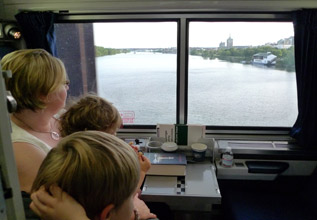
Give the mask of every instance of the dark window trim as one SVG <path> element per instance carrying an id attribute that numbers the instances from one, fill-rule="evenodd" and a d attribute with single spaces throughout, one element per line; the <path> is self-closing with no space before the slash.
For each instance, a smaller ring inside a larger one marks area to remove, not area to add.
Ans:
<path id="1" fill-rule="evenodd" d="M 214 19 L 220 21 L 220 20 L 227 21 L 232 21 L 233 19 L 249 21 L 256 21 L 259 19 L 270 19 L 276 21 L 292 21 L 292 11 L 288 12 L 252 12 L 248 11 L 232 12 L 190 12 L 192 13 L 184 12 L 157 12 L 153 13 L 149 12 L 131 13 L 70 13 L 67 11 L 60 11 L 57 13 L 56 22 L 74 21 L 79 22 L 92 22 L 101 21 L 111 19 L 120 21 L 125 19 L 129 19 L 131 21 L 140 21 L 148 19 L 162 20 L 167 19 L 177 19 L 184 18 L 193 20 Z"/>

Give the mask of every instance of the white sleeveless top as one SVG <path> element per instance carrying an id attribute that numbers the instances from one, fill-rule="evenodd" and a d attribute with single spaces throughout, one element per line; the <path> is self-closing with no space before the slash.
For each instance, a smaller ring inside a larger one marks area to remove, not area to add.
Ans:
<path id="1" fill-rule="evenodd" d="M 52 149 L 51 146 L 50 146 L 41 140 L 27 132 L 27 131 L 23 129 L 18 126 L 11 120 L 12 129 L 11 140 L 12 138 L 12 143 L 19 142 L 23 142 L 31 144 L 37 148 L 44 151 L 46 154 Z"/>

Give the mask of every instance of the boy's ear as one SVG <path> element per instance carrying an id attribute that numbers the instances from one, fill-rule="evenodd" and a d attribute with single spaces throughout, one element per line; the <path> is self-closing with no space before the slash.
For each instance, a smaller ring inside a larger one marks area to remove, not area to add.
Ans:
<path id="1" fill-rule="evenodd" d="M 114 206 L 113 204 L 110 204 L 106 206 L 102 211 L 100 215 L 100 220 L 105 220 L 110 219 L 111 215 L 112 210 L 113 212 Z"/>

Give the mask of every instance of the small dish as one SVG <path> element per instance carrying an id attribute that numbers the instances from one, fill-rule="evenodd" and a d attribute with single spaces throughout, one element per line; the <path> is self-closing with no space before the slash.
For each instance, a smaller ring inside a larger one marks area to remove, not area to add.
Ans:
<path id="1" fill-rule="evenodd" d="M 152 148 L 160 148 L 162 146 L 162 142 L 158 141 L 150 141 L 149 143 L 148 141 L 147 147 Z"/>
<path id="2" fill-rule="evenodd" d="M 162 150 L 168 152 L 172 152 L 177 150 L 178 148 L 177 144 L 174 142 L 164 142 L 161 147 Z"/>
<path id="3" fill-rule="evenodd" d="M 151 141 L 147 143 L 146 148 L 146 152 L 151 152 L 152 150 L 156 151 L 154 150 L 160 149 L 163 143 L 159 141 Z"/>

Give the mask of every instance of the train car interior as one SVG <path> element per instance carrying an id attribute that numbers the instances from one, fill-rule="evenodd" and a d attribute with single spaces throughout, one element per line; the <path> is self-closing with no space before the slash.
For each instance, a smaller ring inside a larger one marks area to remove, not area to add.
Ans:
<path id="1" fill-rule="evenodd" d="M 70 83 L 68 93 L 69 100 L 93 93 L 108 100 L 118 108 L 123 123 L 116 135 L 126 142 L 134 145 L 145 154 L 186 155 L 185 173 L 173 174 L 172 165 L 159 173 L 146 176 L 141 189 L 141 198 L 146 204 L 159 203 L 169 208 L 169 216 L 158 219 L 185 220 L 189 219 L 240 220 L 309 220 L 317 219 L 317 60 L 317 0 L 311 0 L 236 0 L 160 0 L 119 0 L 115 1 L 107 0 L 0 0 L 0 58 L 15 50 L 30 48 L 42 48 L 63 61 Z M 0 220 L 26 220 L 20 193 L 19 184 L 10 135 L 10 114 L 15 111 L 16 103 L 10 92 L 6 90 L 5 79 L 11 77 L 11 72 L 0 67 L 0 151 L 1 180 L 0 185 Z"/>

